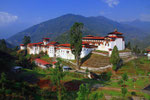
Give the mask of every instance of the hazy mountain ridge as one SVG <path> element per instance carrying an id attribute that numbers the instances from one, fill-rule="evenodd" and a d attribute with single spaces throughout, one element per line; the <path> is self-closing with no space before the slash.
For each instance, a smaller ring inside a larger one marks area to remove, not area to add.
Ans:
<path id="1" fill-rule="evenodd" d="M 69 32 L 68 32 L 70 28 L 73 24 L 75 22 L 80 22 L 84 23 L 84 35 L 88 34 L 95 35 L 104 36 L 108 33 L 113 31 L 117 28 L 120 32 L 124 33 L 124 35 L 126 38 L 126 40 L 130 40 L 135 38 L 138 39 L 143 38 L 148 35 L 148 33 L 143 31 L 142 30 L 132 26 L 122 23 L 117 22 L 109 19 L 102 16 L 94 17 L 86 17 L 79 15 L 69 14 L 67 14 L 62 16 L 46 21 L 41 23 L 33 26 L 23 31 L 16 34 L 8 39 L 9 42 L 17 45 L 21 43 L 24 36 L 27 35 L 31 36 L 32 42 L 37 42 L 41 41 L 43 37 L 50 37 L 52 41 L 53 40 L 60 40 L 58 41 L 65 39 L 62 37 L 67 37 Z M 64 33 L 65 35 L 62 34 Z M 142 33 L 144 34 L 141 34 Z"/>

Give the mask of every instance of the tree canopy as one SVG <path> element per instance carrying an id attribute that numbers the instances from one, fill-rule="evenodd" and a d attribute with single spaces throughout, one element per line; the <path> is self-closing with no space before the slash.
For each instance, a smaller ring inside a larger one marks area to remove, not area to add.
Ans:
<path id="1" fill-rule="evenodd" d="M 113 49 L 110 59 L 110 61 L 113 65 L 113 69 L 116 70 L 117 64 L 119 63 L 120 59 L 119 52 L 117 47 L 116 45 Z"/>
<path id="2" fill-rule="evenodd" d="M 80 62 L 80 57 L 82 49 L 82 35 L 83 23 L 76 23 L 78 22 L 74 23 L 75 24 L 71 27 L 70 34 L 70 38 L 71 50 L 72 52 L 75 56 L 76 62 L 77 60 L 77 65 L 78 69 L 80 69 L 80 65 L 79 60 Z"/>
<path id="3" fill-rule="evenodd" d="M 31 40 L 30 36 L 24 36 L 23 41 L 23 43 L 26 47 L 27 45 L 27 44 L 31 42 Z"/>

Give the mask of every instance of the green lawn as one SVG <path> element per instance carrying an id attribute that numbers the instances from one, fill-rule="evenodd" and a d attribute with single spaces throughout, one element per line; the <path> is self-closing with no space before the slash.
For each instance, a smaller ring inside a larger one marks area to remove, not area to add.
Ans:
<path id="1" fill-rule="evenodd" d="M 118 72 L 117 73 L 117 74 L 128 73 L 128 75 L 132 76 L 141 75 L 147 75 L 150 71 L 150 60 L 147 59 L 147 57 L 143 57 L 136 59 L 129 62 L 123 65 L 122 68 L 120 68 Z"/>
<path id="2" fill-rule="evenodd" d="M 133 82 L 133 79 L 130 79 L 126 82 L 124 83 L 126 84 L 128 89 L 132 89 L 141 90 L 142 89 L 149 84 L 150 84 L 150 78 L 148 77 L 144 77 L 146 78 L 139 77 L 141 78 L 135 78 L 137 79 L 136 82 Z M 118 87 L 116 88 L 121 87 L 117 82 L 120 80 L 115 80 L 111 79 L 111 81 L 107 83 L 109 84 L 105 86 L 112 87 Z M 135 85 L 135 89 L 134 87 Z"/>
<path id="3" fill-rule="evenodd" d="M 103 53 L 108 54 L 108 51 L 107 51 L 95 50 L 95 52 Z"/>

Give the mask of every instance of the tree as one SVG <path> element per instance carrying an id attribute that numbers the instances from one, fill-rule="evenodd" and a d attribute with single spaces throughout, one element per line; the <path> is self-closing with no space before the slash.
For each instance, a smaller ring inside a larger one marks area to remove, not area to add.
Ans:
<path id="1" fill-rule="evenodd" d="M 23 41 L 24 46 L 25 44 L 25 56 L 27 53 L 27 46 L 31 41 L 31 40 L 30 36 L 24 36 Z"/>
<path id="2" fill-rule="evenodd" d="M 88 76 L 89 71 L 88 68 L 88 66 L 85 71 L 86 72 L 86 76 Z"/>
<path id="3" fill-rule="evenodd" d="M 131 43 L 129 42 L 128 41 L 127 48 L 131 50 Z"/>
<path id="4" fill-rule="evenodd" d="M 126 95 L 128 91 L 127 88 L 123 87 L 121 90 L 123 95 L 124 98 L 125 96 Z"/>
<path id="5" fill-rule="evenodd" d="M 23 43 L 26 47 L 27 45 L 28 44 L 32 41 L 31 40 L 30 36 L 24 36 L 23 41 Z"/>
<path id="6" fill-rule="evenodd" d="M 78 69 L 80 69 L 80 57 L 82 49 L 82 35 L 83 23 L 73 23 L 75 24 L 71 27 L 70 34 L 70 41 L 71 47 L 70 45 L 71 50 L 75 57 L 77 64 Z"/>
<path id="7" fill-rule="evenodd" d="M 62 67 L 60 63 L 60 62 L 59 60 L 56 64 L 56 67 L 53 69 L 51 69 L 51 73 L 52 77 L 51 75 L 51 80 L 53 83 L 53 84 L 57 86 L 57 90 L 58 92 L 57 91 L 58 95 L 58 100 L 62 100 L 62 97 L 64 89 L 63 84 L 62 85 L 61 81 L 65 75 L 62 69 Z"/>
<path id="8" fill-rule="evenodd" d="M 90 100 L 101 100 L 103 97 L 104 95 L 105 94 L 96 92 L 94 93 L 90 96 Z"/>
<path id="9" fill-rule="evenodd" d="M 0 50 L 5 51 L 8 49 L 6 43 L 5 39 L 1 39 L 3 40 L 0 40 Z"/>
<path id="10" fill-rule="evenodd" d="M 6 78 L 6 74 L 3 72 L 1 75 L 1 79 L 0 80 L 1 86 L 4 91 L 5 88 L 5 84 L 7 80 Z"/>
<path id="11" fill-rule="evenodd" d="M 141 51 L 137 45 L 133 48 L 133 52 L 136 54 L 142 53 L 141 52 Z"/>
<path id="12" fill-rule="evenodd" d="M 117 65 L 120 61 L 121 60 L 119 54 L 119 52 L 117 47 L 116 45 L 113 49 L 110 59 L 110 61 L 113 65 L 113 70 L 115 70 L 116 72 L 117 66 Z"/>
<path id="13" fill-rule="evenodd" d="M 125 85 L 125 81 L 128 81 L 128 77 L 127 73 L 125 73 L 122 75 L 122 79 L 124 82 L 124 87 Z"/>
<path id="14" fill-rule="evenodd" d="M 106 81 L 110 81 L 112 74 L 110 71 L 108 72 L 103 72 L 100 76 L 102 80 Z"/>
<path id="15" fill-rule="evenodd" d="M 86 84 L 81 84 L 78 92 L 77 93 L 78 96 L 76 100 L 88 100 L 88 97 L 90 92 L 89 85 L 88 84 L 84 85 Z"/>

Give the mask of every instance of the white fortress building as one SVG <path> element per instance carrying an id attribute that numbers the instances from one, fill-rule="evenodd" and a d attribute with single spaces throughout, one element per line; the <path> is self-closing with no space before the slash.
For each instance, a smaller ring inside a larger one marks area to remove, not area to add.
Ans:
<path id="1" fill-rule="evenodd" d="M 95 50 L 108 51 L 110 56 L 112 51 L 112 48 L 113 50 L 114 46 L 117 46 L 118 50 L 124 50 L 125 48 L 125 43 L 123 35 L 123 33 L 117 32 L 117 30 L 113 31 L 115 32 L 108 33 L 108 35 L 104 37 L 100 37 L 96 36 L 88 35 L 87 36 L 82 38 L 82 45 L 81 58 L 82 58 L 88 55 L 91 51 Z M 49 57 L 61 57 L 59 58 L 74 60 L 75 58 L 75 57 L 72 53 L 70 48 L 70 44 L 60 44 L 57 42 L 49 42 L 49 39 L 51 38 L 43 38 L 43 42 L 35 43 L 29 43 L 27 46 L 27 50 L 29 54 L 40 54 L 38 53 L 43 52 L 49 55 Z M 25 48 L 24 44 L 20 44 L 20 49 L 22 50 L 26 49 Z"/>

